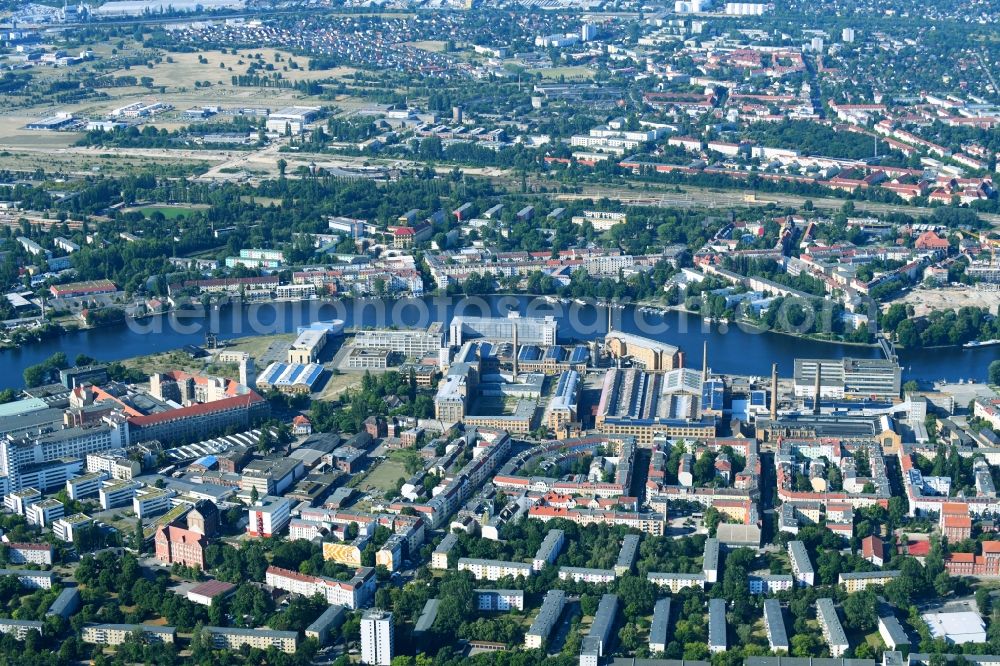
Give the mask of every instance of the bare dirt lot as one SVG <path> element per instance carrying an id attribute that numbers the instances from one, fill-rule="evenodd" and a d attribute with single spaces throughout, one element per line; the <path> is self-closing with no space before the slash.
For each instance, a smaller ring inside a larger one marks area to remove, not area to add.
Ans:
<path id="1" fill-rule="evenodd" d="M 957 310 L 963 307 L 976 307 L 985 308 L 994 314 L 1000 306 L 1000 291 L 981 291 L 970 287 L 962 286 L 960 287 L 947 287 L 931 289 L 921 288 L 912 290 L 903 297 L 894 302 L 901 302 L 914 306 L 915 316 L 923 316 L 934 310 Z"/>

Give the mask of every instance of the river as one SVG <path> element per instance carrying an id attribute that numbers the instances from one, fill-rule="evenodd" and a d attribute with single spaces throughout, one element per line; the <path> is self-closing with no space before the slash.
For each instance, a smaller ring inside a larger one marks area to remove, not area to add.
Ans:
<path id="1" fill-rule="evenodd" d="M 297 326 L 317 320 L 343 319 L 348 327 L 394 326 L 401 327 L 426 326 L 433 321 L 449 322 L 457 311 L 468 315 L 499 314 L 515 308 L 525 316 L 553 315 L 559 319 L 559 342 L 588 340 L 603 336 L 607 329 L 607 307 L 573 302 L 562 304 L 520 296 L 497 296 L 484 298 L 458 299 L 439 297 L 386 301 L 285 302 L 212 309 L 202 316 L 165 315 L 114 327 L 74 332 L 17 349 L 0 351 L 0 388 L 21 387 L 23 370 L 62 350 L 71 362 L 80 352 L 106 362 L 177 349 L 189 344 L 204 345 L 206 330 L 215 331 L 220 340 L 256 335 L 294 332 Z M 685 354 L 685 365 L 700 367 L 704 340 L 708 342 L 709 365 L 717 372 L 750 375 L 769 375 L 772 363 L 778 363 L 781 376 L 791 376 L 794 357 L 880 357 L 878 348 L 822 342 L 773 333 L 744 330 L 734 325 L 706 324 L 697 316 L 674 311 L 659 315 L 629 305 L 611 310 L 614 328 L 664 341 L 680 348 Z M 1000 356 L 1000 346 L 972 349 L 948 348 L 900 353 L 904 379 L 937 380 L 985 379 L 989 363 Z"/>

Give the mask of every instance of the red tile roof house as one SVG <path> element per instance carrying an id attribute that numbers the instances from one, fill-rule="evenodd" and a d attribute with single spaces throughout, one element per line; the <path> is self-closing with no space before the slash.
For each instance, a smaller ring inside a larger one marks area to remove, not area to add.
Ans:
<path id="1" fill-rule="evenodd" d="M 308 435 L 312 434 L 312 425 L 310 420 L 305 416 L 300 414 L 295 417 L 292 422 L 292 426 L 293 434 L 297 436 L 302 435 Z"/>
<path id="2" fill-rule="evenodd" d="M 862 557 L 875 565 L 880 567 L 884 565 L 886 560 L 884 543 L 880 537 L 874 535 L 870 535 L 862 540 Z"/>
<path id="3" fill-rule="evenodd" d="M 932 231 L 927 231 L 919 236 L 915 242 L 915 248 L 923 250 L 941 250 L 948 251 L 950 244 L 946 238 L 942 238 Z"/>

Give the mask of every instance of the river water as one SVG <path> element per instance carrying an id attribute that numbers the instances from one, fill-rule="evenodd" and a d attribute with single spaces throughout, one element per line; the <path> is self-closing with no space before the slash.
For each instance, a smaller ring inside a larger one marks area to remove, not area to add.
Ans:
<path id="1" fill-rule="evenodd" d="M 220 340 L 256 335 L 294 332 L 297 326 L 320 320 L 343 319 L 348 327 L 394 326 L 399 327 L 425 327 L 434 321 L 449 322 L 454 315 L 500 315 L 514 308 L 524 316 L 554 315 L 559 321 L 559 342 L 587 341 L 605 335 L 609 309 L 603 305 L 578 302 L 558 303 L 522 296 L 498 296 L 482 298 L 457 299 L 444 297 L 382 301 L 289 302 L 214 308 L 195 316 L 165 315 L 114 327 L 75 332 L 18 349 L 0 351 L 0 388 L 21 387 L 24 368 L 42 361 L 57 351 L 63 351 L 71 362 L 81 352 L 104 362 L 177 349 L 189 344 L 204 345 L 207 331 L 215 332 Z M 878 348 L 821 342 L 702 321 L 700 317 L 680 312 L 653 313 L 631 305 L 611 309 L 613 328 L 664 341 L 682 349 L 687 366 L 700 367 L 704 340 L 708 342 L 709 365 L 716 372 L 751 375 L 770 375 L 771 363 L 778 363 L 781 376 L 791 376 L 794 357 L 880 357 Z M 900 353 L 904 379 L 933 380 L 985 379 L 990 361 L 1000 358 L 1000 346 L 973 349 L 949 348 Z"/>

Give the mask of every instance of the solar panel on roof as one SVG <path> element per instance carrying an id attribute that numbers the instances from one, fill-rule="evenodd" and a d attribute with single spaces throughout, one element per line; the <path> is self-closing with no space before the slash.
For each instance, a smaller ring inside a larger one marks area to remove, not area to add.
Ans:
<path id="1" fill-rule="evenodd" d="M 527 361 L 527 362 L 540 360 L 541 352 L 540 348 L 534 345 L 527 345 L 520 348 L 518 355 L 519 361 Z"/>

